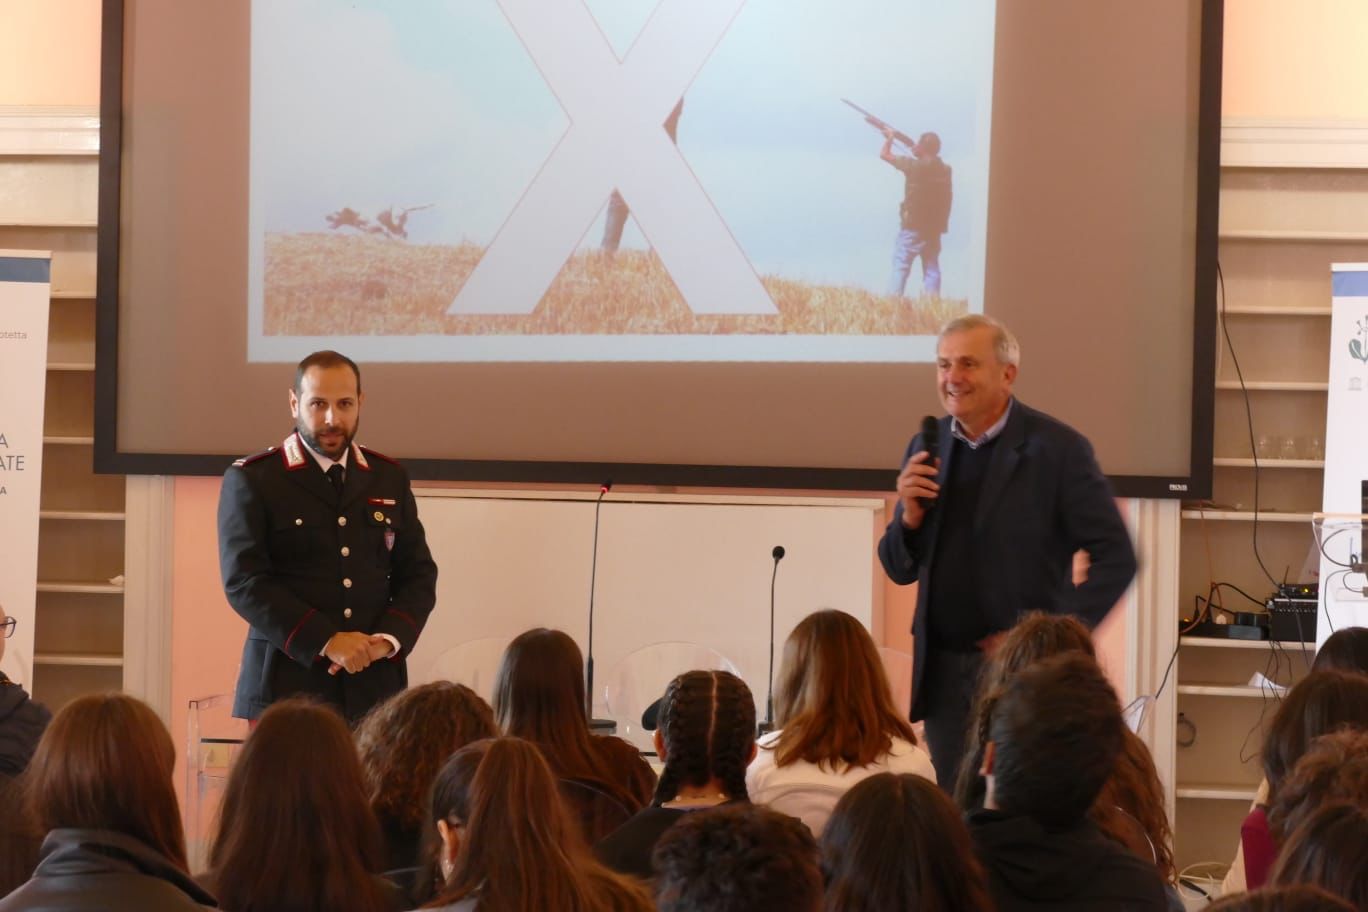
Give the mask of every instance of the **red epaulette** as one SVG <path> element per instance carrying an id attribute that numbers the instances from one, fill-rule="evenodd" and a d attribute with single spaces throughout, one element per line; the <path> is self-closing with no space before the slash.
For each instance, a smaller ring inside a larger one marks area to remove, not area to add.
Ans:
<path id="1" fill-rule="evenodd" d="M 278 452 L 280 448 L 276 445 L 268 449 L 252 455 L 235 460 L 232 464 L 235 467 L 243 467 L 259 461 Z"/>

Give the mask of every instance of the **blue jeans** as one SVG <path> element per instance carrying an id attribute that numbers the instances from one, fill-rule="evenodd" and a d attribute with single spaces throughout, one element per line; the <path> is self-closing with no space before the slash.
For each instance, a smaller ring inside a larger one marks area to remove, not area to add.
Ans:
<path id="1" fill-rule="evenodd" d="M 914 261 L 917 257 L 921 256 L 923 271 L 923 294 L 930 296 L 939 296 L 941 285 L 939 258 L 941 243 L 939 234 L 923 236 L 915 230 L 901 229 L 898 234 L 895 243 L 892 262 L 893 266 L 887 294 L 891 296 L 902 296 Z"/>

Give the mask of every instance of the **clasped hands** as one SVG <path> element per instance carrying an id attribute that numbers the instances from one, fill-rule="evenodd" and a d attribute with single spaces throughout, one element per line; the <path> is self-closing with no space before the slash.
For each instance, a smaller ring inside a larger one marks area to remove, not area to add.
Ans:
<path id="1" fill-rule="evenodd" d="M 335 633 L 324 647 L 323 653 L 330 661 L 329 674 L 335 675 L 344 670 L 353 674 L 360 672 L 374 662 L 389 656 L 393 653 L 393 643 L 381 636 L 352 631 Z"/>

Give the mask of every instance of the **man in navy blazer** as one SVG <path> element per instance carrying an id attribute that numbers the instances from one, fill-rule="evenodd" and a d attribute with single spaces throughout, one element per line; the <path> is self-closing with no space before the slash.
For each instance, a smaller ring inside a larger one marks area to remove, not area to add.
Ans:
<path id="1" fill-rule="evenodd" d="M 1121 597 L 1136 573 L 1136 555 L 1107 481 L 1099 469 L 1088 440 L 1067 425 L 1016 400 L 1011 393 L 1019 362 L 1019 346 L 1007 327 L 987 316 L 969 315 L 948 323 L 937 344 L 937 388 L 948 415 L 939 420 L 937 453 L 927 453 L 920 433 L 910 441 L 897 483 L 899 503 L 877 550 L 888 577 L 898 584 L 919 583 L 914 623 L 913 721 L 922 720 L 940 785 L 953 789 L 979 670 L 1005 631 L 1029 611 L 1073 614 L 1091 627 L 1100 622 Z M 1072 573 L 1074 555 L 1081 550 L 1089 556 L 1087 579 L 1075 586 Z"/>

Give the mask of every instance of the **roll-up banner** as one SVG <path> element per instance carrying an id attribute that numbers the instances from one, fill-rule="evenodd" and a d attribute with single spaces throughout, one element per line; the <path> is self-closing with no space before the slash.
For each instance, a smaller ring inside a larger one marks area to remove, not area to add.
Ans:
<path id="1" fill-rule="evenodd" d="M 0 551 L 0 604 L 7 615 L 16 619 L 13 635 L 5 641 L 0 668 L 10 679 L 32 689 L 39 523 L 50 287 L 51 256 L 48 252 L 0 250 L 0 530 L 4 543 Z"/>

